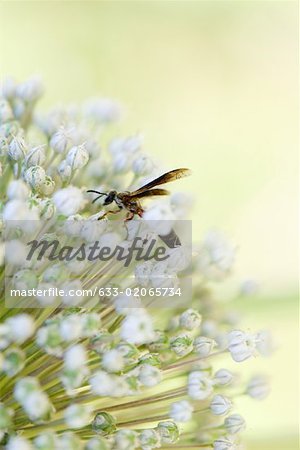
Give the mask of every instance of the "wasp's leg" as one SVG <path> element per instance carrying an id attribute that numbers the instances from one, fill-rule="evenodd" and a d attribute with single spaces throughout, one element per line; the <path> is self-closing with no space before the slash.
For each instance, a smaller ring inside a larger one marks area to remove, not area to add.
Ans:
<path id="1" fill-rule="evenodd" d="M 120 212 L 121 211 L 121 207 L 119 210 L 110 210 L 106 212 L 101 216 L 99 216 L 97 220 L 101 220 L 105 218 L 108 214 L 116 214 Z"/>
<path id="2" fill-rule="evenodd" d="M 134 217 L 135 213 L 134 213 L 130 211 L 129 211 L 126 216 L 125 222 L 132 220 Z"/>

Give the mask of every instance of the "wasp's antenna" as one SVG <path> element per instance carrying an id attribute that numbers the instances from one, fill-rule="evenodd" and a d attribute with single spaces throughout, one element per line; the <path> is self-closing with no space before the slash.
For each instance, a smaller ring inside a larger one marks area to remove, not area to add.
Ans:
<path id="1" fill-rule="evenodd" d="M 103 196 L 108 196 L 106 195 L 108 194 L 104 193 L 94 190 L 88 190 L 87 193 L 95 193 L 100 194 L 91 202 L 94 203 L 99 199 L 99 198 Z"/>
<path id="2" fill-rule="evenodd" d="M 102 195 L 106 195 L 108 194 L 104 193 L 94 190 L 88 190 L 87 193 L 96 193 Z"/>

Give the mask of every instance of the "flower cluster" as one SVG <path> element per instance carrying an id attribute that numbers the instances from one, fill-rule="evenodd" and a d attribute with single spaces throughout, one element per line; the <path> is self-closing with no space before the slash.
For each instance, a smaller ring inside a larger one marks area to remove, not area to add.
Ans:
<path id="1" fill-rule="evenodd" d="M 257 354 L 267 355 L 271 346 L 268 334 L 262 330 L 252 334 L 232 327 L 224 308 L 210 294 L 212 282 L 222 280 L 230 273 L 234 259 L 234 248 L 215 231 L 208 234 L 196 249 L 191 268 L 187 268 L 185 256 L 180 249 L 171 250 L 167 266 L 159 266 L 160 273 L 172 274 L 176 281 L 177 272 L 189 270 L 195 281 L 189 307 L 149 308 L 140 300 L 132 304 L 120 294 L 108 304 L 93 303 L 80 308 L 68 295 L 63 300 L 65 308 L 52 304 L 56 299 L 41 295 L 37 300 L 40 308 L 18 310 L 4 307 L 4 287 L 2 283 L 0 339 L 0 388 L 2 395 L 0 406 L 0 444 L 8 450 L 110 450 L 152 449 L 169 447 L 176 443 L 183 448 L 193 445 L 216 450 L 233 450 L 239 447 L 238 434 L 246 427 L 243 417 L 234 411 L 234 399 L 239 395 L 248 395 L 255 399 L 262 399 L 269 393 L 268 381 L 258 374 L 244 381 L 223 366 L 227 357 L 239 363 Z M 36 112 L 35 106 L 43 91 L 40 80 L 32 79 L 20 84 L 9 78 L 3 83 L 0 104 L 1 239 L 0 246 L 1 283 L 8 272 L 15 288 L 49 287 L 64 284 L 71 273 L 73 279 L 67 283 L 76 288 L 82 286 L 84 263 L 72 261 L 47 265 L 44 260 L 26 263 L 24 246 L 18 238 L 40 218 L 49 223 L 56 219 L 64 236 L 79 236 L 88 242 L 99 236 L 104 241 L 118 242 L 119 237 L 110 230 L 110 219 L 97 221 L 102 204 L 91 204 L 87 188 L 106 192 L 110 190 L 129 190 L 163 172 L 143 150 L 142 139 L 139 135 L 111 139 L 114 123 L 120 119 L 121 109 L 117 103 L 108 99 L 91 100 L 80 106 L 59 107 L 46 114 Z M 186 195 L 177 193 L 162 201 L 154 201 L 145 214 L 147 219 L 162 222 L 185 218 L 191 202 Z M 146 262 L 136 265 L 131 277 L 134 286 L 162 286 L 153 263 Z M 4 230 L 11 227 L 11 239 L 4 244 Z M 128 233 L 134 235 L 134 224 L 128 223 Z M 104 274 L 95 267 L 97 279 Z M 118 281 L 120 287 L 128 278 Z"/>

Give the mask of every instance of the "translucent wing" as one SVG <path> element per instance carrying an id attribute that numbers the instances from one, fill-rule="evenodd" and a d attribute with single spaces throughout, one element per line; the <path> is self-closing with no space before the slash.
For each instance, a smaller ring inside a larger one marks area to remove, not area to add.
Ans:
<path id="1" fill-rule="evenodd" d="M 162 189 L 152 189 L 148 190 L 139 192 L 131 193 L 130 195 L 131 199 L 132 197 L 136 198 L 140 198 L 156 196 L 168 195 L 170 193 L 168 190 Z"/>
<path id="2" fill-rule="evenodd" d="M 176 169 L 168 172 L 164 174 L 143 186 L 137 190 L 131 193 L 132 196 L 136 196 L 141 193 L 154 187 L 163 184 L 168 183 L 187 176 L 191 173 L 189 169 L 185 168 L 179 168 L 181 169 Z"/>

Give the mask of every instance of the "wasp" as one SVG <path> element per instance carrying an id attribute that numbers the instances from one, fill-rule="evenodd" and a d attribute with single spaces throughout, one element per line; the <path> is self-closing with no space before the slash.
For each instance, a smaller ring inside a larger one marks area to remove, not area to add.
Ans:
<path id="1" fill-rule="evenodd" d="M 114 202 L 118 205 L 118 210 L 110 210 L 98 218 L 99 220 L 110 214 L 116 214 L 123 210 L 127 210 L 126 221 L 132 220 L 136 214 L 140 217 L 142 217 L 144 212 L 140 200 L 145 198 L 168 195 L 169 191 L 165 189 L 157 188 L 156 187 L 187 176 L 190 175 L 190 170 L 186 168 L 180 168 L 167 172 L 132 192 L 128 191 L 122 192 L 118 192 L 114 189 L 107 193 L 103 193 L 95 190 L 88 190 L 87 193 L 95 193 L 99 195 L 93 200 L 92 204 L 105 195 L 104 206 L 109 205 Z"/>

